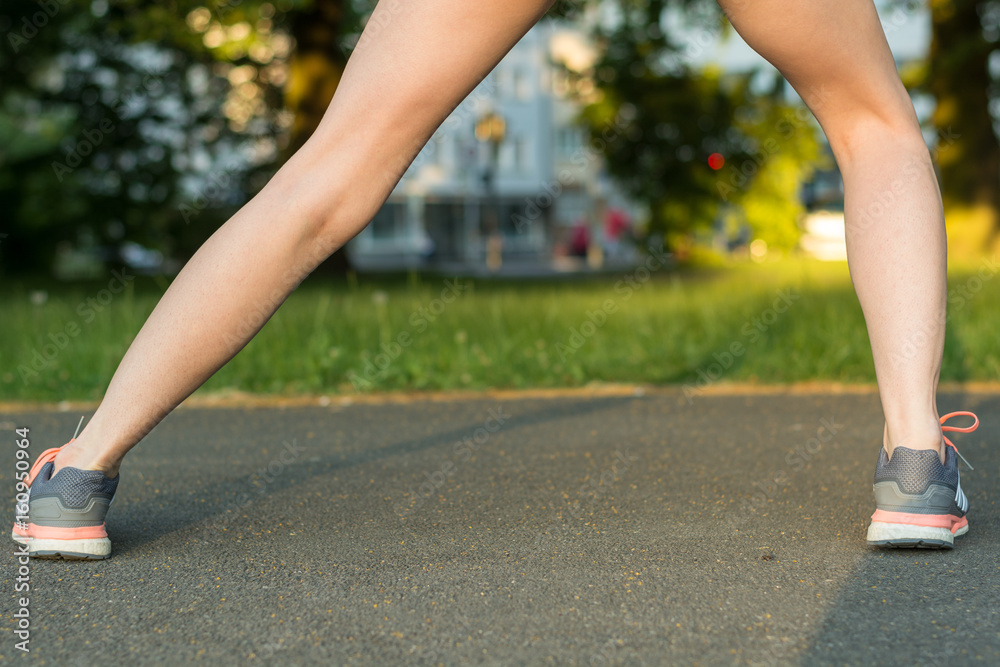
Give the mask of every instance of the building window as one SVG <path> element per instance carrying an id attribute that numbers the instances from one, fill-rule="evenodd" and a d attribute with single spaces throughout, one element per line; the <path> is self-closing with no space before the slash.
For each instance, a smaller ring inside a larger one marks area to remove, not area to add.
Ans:
<path id="1" fill-rule="evenodd" d="M 496 163 L 498 171 L 503 172 L 508 172 L 512 171 L 516 168 L 515 155 L 515 140 L 509 139 L 500 145 Z"/>
<path id="2" fill-rule="evenodd" d="M 581 149 L 583 144 L 583 133 L 579 128 L 569 127 L 558 129 L 556 136 L 556 149 L 558 154 L 562 156 L 568 156 L 572 155 Z"/>
<path id="3" fill-rule="evenodd" d="M 449 135 L 444 133 L 441 133 L 437 140 L 436 153 L 436 158 L 435 163 L 443 167 L 447 167 L 451 166 L 452 160 L 450 159 L 452 156 L 451 139 Z"/>
<path id="4" fill-rule="evenodd" d="M 380 209 L 370 223 L 372 239 L 383 240 L 393 239 L 397 237 L 399 231 L 402 227 L 403 217 L 405 214 L 405 206 L 394 203 L 386 203 Z"/>
<path id="5" fill-rule="evenodd" d="M 513 93 L 517 100 L 524 101 L 530 99 L 532 91 L 532 82 L 530 74 L 525 72 L 522 68 L 515 68 L 513 71 Z"/>
<path id="6" fill-rule="evenodd" d="M 526 138 L 522 137 L 517 137 L 514 141 L 514 161 L 515 169 L 520 172 L 528 172 L 531 170 L 530 157 L 530 145 Z"/>
<path id="7" fill-rule="evenodd" d="M 502 98 L 505 94 L 508 86 L 507 80 L 508 71 L 504 68 L 498 65 L 487 77 L 484 81 L 485 86 L 483 92 L 489 95 Z"/>

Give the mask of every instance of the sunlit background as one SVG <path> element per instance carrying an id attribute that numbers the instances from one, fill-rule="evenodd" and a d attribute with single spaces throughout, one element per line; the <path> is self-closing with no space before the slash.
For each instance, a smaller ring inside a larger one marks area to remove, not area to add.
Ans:
<path id="1" fill-rule="evenodd" d="M 748 286 L 787 282 L 827 290 L 835 283 L 857 341 L 831 355 L 821 344 L 804 354 L 797 371 L 770 371 L 748 357 L 733 368 L 733 377 L 779 381 L 823 377 L 841 380 L 872 380 L 863 327 L 846 278 L 842 182 L 820 129 L 790 87 L 733 32 L 712 1 L 586 1 L 557 3 L 436 132 L 367 229 L 325 264 L 284 318 L 309 318 L 309 327 L 274 322 L 263 338 L 284 327 L 308 341 L 253 344 L 246 354 L 280 370 L 282 355 L 308 349 L 313 356 L 274 373 L 235 369 L 215 386 L 279 392 L 356 390 L 350 380 L 407 321 L 445 275 L 480 281 L 467 316 L 493 309 L 486 336 L 504 330 L 503 340 L 480 340 L 453 308 L 431 332 L 454 346 L 454 354 L 434 358 L 435 339 L 426 339 L 427 353 L 380 373 L 372 388 L 577 384 L 594 380 L 680 382 L 693 377 L 718 325 L 721 338 L 741 320 L 730 309 L 753 306 Z M 63 390 L 94 396 L 158 295 L 197 247 L 260 188 L 318 125 L 374 4 L 344 0 L 112 2 L 6 0 L 0 10 L 0 262 L 6 318 L 1 383 L 16 396 L 54 396 Z M 1000 2 L 885 2 L 878 3 L 882 24 L 940 170 L 953 266 L 976 272 L 995 252 L 1000 221 Z M 646 305 L 596 333 L 593 348 L 607 346 L 611 330 L 624 343 L 616 350 L 557 359 L 550 350 L 580 318 L 567 293 L 597 304 L 654 252 L 669 255 L 669 266 L 650 278 Z M 140 278 L 72 343 L 88 352 L 29 363 L 50 332 L 81 316 L 75 304 L 97 292 L 121 266 Z M 712 268 L 714 292 L 697 297 L 712 316 L 672 315 L 664 299 L 693 299 L 690 276 Z M 507 290 L 538 295 L 535 321 L 502 309 Z M 662 315 L 672 323 L 693 317 L 694 339 L 676 348 L 658 343 L 674 327 L 654 320 Z M 961 379 L 993 371 L 969 368 L 960 354 L 943 373 Z M 349 329 L 333 331 L 323 318 L 356 306 Z M 532 370 L 496 372 L 504 358 L 529 356 Z M 966 332 L 986 324 L 968 307 Z M 357 334 L 372 326 L 373 341 Z"/>

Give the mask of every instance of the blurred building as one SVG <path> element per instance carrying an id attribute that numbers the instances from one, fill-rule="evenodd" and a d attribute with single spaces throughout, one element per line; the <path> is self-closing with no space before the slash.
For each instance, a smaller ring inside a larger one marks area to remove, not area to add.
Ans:
<path id="1" fill-rule="evenodd" d="M 608 238 L 621 212 L 632 222 L 637 212 L 604 173 L 599 154 L 589 147 L 585 131 L 574 122 L 589 92 L 567 78 L 566 69 L 584 71 L 591 65 L 597 54 L 582 31 L 547 19 L 535 26 L 445 122 L 419 154 L 373 222 L 347 246 L 353 263 L 361 269 L 397 269 L 420 266 L 465 272 L 519 266 L 536 273 L 542 267 L 578 267 L 581 262 L 564 258 L 580 254 L 580 245 L 603 249 L 605 260 L 628 262 L 631 249 L 626 237 Z M 846 256 L 843 210 L 843 184 L 835 166 L 805 185 L 802 197 L 808 212 L 803 221 L 802 250 L 821 259 L 841 260 Z M 762 88 L 770 89 L 777 72 L 736 35 L 685 25 L 677 13 L 668 15 L 669 28 L 680 38 L 681 52 L 690 65 L 739 72 L 758 70 Z M 886 35 L 900 68 L 925 56 L 930 37 L 929 13 L 923 9 L 902 8 L 883 0 L 876 0 Z M 933 100 L 917 95 L 914 100 L 919 118 L 925 119 L 934 108 Z M 799 97 L 787 86 L 789 101 Z"/>
<path id="2" fill-rule="evenodd" d="M 597 54 L 581 32 L 547 19 L 534 26 L 493 71 L 446 120 L 411 165 L 373 221 L 347 246 L 352 262 L 360 269 L 396 269 L 419 266 L 466 272 L 519 266 L 530 272 L 550 267 L 568 252 L 575 231 L 585 227 L 598 239 L 608 216 L 630 215 L 630 207 L 604 174 L 599 154 L 590 148 L 585 131 L 576 123 L 582 104 L 592 92 L 589 81 L 577 82 L 566 70 L 582 71 L 590 66 Z"/>

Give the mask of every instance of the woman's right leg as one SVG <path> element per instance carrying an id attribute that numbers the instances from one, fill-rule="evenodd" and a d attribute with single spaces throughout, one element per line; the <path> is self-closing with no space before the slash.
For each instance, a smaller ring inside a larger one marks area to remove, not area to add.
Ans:
<path id="1" fill-rule="evenodd" d="M 827 135 L 844 179 L 847 244 L 850 272 L 866 320 L 886 424 L 882 444 L 889 454 L 897 447 L 944 452 L 935 398 L 943 351 L 946 290 L 946 238 L 941 201 L 933 165 L 909 97 L 900 80 L 872 0 L 718 0 L 735 27 L 747 43 L 779 69 L 813 111 Z"/>
<path id="2" fill-rule="evenodd" d="M 461 102 L 547 9 L 552 0 L 381 0 L 347 66 L 336 95 L 314 136 L 282 167 L 265 188 L 224 225 L 196 253 L 173 282 L 125 354 L 96 413 L 81 434 L 56 455 L 55 470 L 68 466 L 115 475 L 124 455 L 162 419 L 246 345 L 305 276 L 364 227 L 382 205 L 406 167 L 444 119 Z"/>
<path id="3" fill-rule="evenodd" d="M 719 0 L 739 32 L 753 48 L 778 67 L 812 109 L 826 133 L 844 178 L 847 244 L 850 272 L 866 321 L 886 424 L 874 479 L 876 507 L 867 535 L 869 545 L 882 546 L 951 548 L 956 537 L 968 532 L 968 502 L 959 483 L 957 449 L 946 446 L 942 430 L 973 431 L 977 424 L 961 429 L 941 425 L 935 401 L 945 336 L 946 278 L 946 240 L 942 204 L 933 165 L 908 94 L 902 85 L 872 0 Z"/>

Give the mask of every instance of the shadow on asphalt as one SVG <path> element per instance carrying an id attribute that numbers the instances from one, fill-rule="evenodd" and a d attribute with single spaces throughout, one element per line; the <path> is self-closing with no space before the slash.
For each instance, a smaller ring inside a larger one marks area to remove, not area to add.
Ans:
<path id="1" fill-rule="evenodd" d="M 479 429 L 499 399 L 278 409 L 183 409 L 160 424 L 126 462 L 121 496 L 109 523 L 116 557 L 109 564 L 47 562 L 37 565 L 39 606 L 50 626 L 39 627 L 39 654 L 60 665 L 99 646 L 107 660 L 172 665 L 205 654 L 220 664 L 282 652 L 287 664 L 538 664 L 932 664 L 1000 663 L 1000 475 L 1000 396 L 942 395 L 941 411 L 972 410 L 984 419 L 978 432 L 956 435 L 955 442 L 977 470 L 962 473 L 973 529 L 954 552 L 876 551 L 866 549 L 862 534 L 872 507 L 870 480 L 881 416 L 875 395 L 699 397 L 694 404 L 663 396 L 502 400 L 512 419 L 422 512 L 401 523 L 392 509 L 412 483 L 454 458 L 452 444 Z M 0 415 L 3 423 L 32 426 L 34 454 L 73 433 L 79 413 Z M 605 473 L 623 443 L 638 462 L 601 494 L 580 493 L 580 485 Z M 793 459 L 827 418 L 843 428 L 801 467 Z M 258 475 L 295 438 L 304 451 L 268 481 Z M 113 619 L 95 636 L 92 618 Z M 0 455 L 13 457 L 13 446 L 0 444 Z M 581 501 L 578 516 L 567 511 L 573 500 Z M 250 490 L 253 503 L 235 502 Z"/>
<path id="2" fill-rule="evenodd" d="M 168 497 L 155 509 L 146 504 L 129 507 L 130 519 L 124 524 L 115 524 L 115 555 L 124 555 L 167 534 L 185 530 L 196 524 L 202 524 L 224 515 L 226 521 L 238 521 L 244 510 L 254 506 L 252 501 L 243 508 L 237 499 L 249 492 L 248 478 L 254 477 L 257 473 L 219 480 L 207 480 L 211 490 L 203 502 L 193 503 L 180 496 Z M 271 496 L 311 479 L 334 475 L 342 471 L 378 461 L 452 444 L 469 435 L 484 422 L 480 415 L 456 428 L 338 457 L 321 456 L 316 460 L 299 460 L 283 466 L 282 472 L 266 483 L 266 495 Z M 577 399 L 571 402 L 541 401 L 535 404 L 541 407 L 531 412 L 518 412 L 516 418 L 502 428 L 505 434 L 550 422 L 617 408 L 635 400 L 632 396 Z M 402 404 L 399 408 L 402 414 L 406 407 Z"/>
<path id="3" fill-rule="evenodd" d="M 903 664 L 966 664 L 974 661 L 1000 665 L 1000 637 L 996 632 L 1000 583 L 1000 424 L 989 416 L 1000 415 L 1000 399 L 992 397 L 978 401 L 973 409 L 964 394 L 949 394 L 940 401 L 941 413 L 971 409 L 981 417 L 980 429 L 970 434 L 959 434 L 952 439 L 976 470 L 962 469 L 963 488 L 970 499 L 970 532 L 958 540 L 953 551 L 913 550 L 870 550 L 856 574 L 850 578 L 824 620 L 802 663 L 809 665 L 884 663 Z M 966 426 L 968 417 L 955 417 L 947 423 Z"/>

